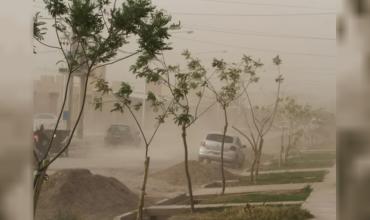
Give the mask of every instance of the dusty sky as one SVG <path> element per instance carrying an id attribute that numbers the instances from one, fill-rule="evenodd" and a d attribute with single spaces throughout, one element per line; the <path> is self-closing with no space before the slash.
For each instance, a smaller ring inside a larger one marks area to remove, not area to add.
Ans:
<path id="1" fill-rule="evenodd" d="M 173 21 L 181 21 L 183 30 L 173 34 L 171 41 L 174 50 L 165 54 L 169 63 L 181 63 L 181 51 L 188 49 L 206 64 L 210 63 L 213 57 L 223 58 L 228 61 L 238 61 L 243 54 L 251 55 L 262 60 L 266 64 L 261 73 L 262 81 L 255 89 L 256 98 L 262 100 L 269 100 L 275 87 L 273 82 L 276 72 L 271 63 L 272 58 L 278 53 L 284 61 L 281 69 L 285 77 L 283 88 L 283 95 L 294 96 L 314 105 L 325 107 L 331 110 L 335 110 L 336 86 L 336 74 L 335 70 L 336 56 L 336 14 L 339 1 L 335 0 L 219 0 L 189 0 L 185 1 L 173 0 L 153 0 L 155 5 L 168 11 L 173 17 Z M 35 58 L 35 77 L 44 74 L 56 74 L 55 62 L 60 58 L 58 54 L 47 48 L 40 47 L 40 52 Z M 107 76 L 109 80 L 124 80 L 132 82 L 137 90 L 142 90 L 144 84 L 132 76 L 128 71 L 128 67 L 134 62 L 134 58 L 107 68 Z M 36 0 L 35 10 L 42 10 L 42 1 Z M 46 39 L 50 42 L 56 41 L 51 37 Z M 188 31 L 194 32 L 189 35 Z M 130 50 L 129 46 L 126 50 Z"/>

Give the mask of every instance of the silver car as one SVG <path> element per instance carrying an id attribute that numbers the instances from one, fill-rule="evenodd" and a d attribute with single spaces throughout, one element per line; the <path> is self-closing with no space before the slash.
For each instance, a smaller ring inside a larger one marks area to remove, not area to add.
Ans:
<path id="1" fill-rule="evenodd" d="M 221 148 L 223 135 L 216 133 L 209 133 L 206 137 L 201 143 L 198 156 L 199 161 L 221 161 Z M 224 151 L 224 162 L 232 165 L 239 168 L 242 166 L 245 159 L 245 155 L 242 149 L 247 147 L 241 143 L 239 137 L 235 136 L 225 136 Z"/>

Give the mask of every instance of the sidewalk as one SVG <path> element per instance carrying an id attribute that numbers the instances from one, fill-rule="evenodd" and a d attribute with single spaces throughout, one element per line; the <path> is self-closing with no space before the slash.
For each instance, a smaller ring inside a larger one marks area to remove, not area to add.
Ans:
<path id="1" fill-rule="evenodd" d="M 260 185 L 244 186 L 230 187 L 226 187 L 225 193 L 241 193 L 269 191 L 291 190 L 298 190 L 303 188 L 308 185 L 313 184 L 311 183 L 300 183 L 296 184 L 285 184 L 265 185 Z M 221 188 L 216 187 L 218 188 L 204 188 L 197 190 L 193 193 L 195 197 L 196 196 L 213 195 L 222 193 L 221 192 Z"/>
<path id="2" fill-rule="evenodd" d="M 303 207 L 311 212 L 315 216 L 314 220 L 336 220 L 336 167 L 331 168 L 329 173 L 326 177 L 322 183 L 316 183 L 312 185 L 314 190 L 306 201 L 303 205 Z"/>
<path id="3" fill-rule="evenodd" d="M 278 173 L 295 172 L 306 172 L 323 171 L 328 171 L 332 168 L 304 168 L 300 169 L 286 169 L 276 170 L 260 171 L 259 174 L 263 174 Z M 248 171 L 244 171 L 240 173 L 236 172 L 233 170 L 229 170 L 231 173 L 243 176 L 249 176 L 250 174 L 250 172 Z"/>

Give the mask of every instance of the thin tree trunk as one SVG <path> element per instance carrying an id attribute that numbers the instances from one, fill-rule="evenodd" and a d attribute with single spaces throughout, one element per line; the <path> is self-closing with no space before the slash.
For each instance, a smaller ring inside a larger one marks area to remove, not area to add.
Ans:
<path id="1" fill-rule="evenodd" d="M 288 161 L 290 150 L 290 146 L 288 146 L 285 153 L 285 163 L 289 162 Z"/>
<path id="2" fill-rule="evenodd" d="M 228 121 L 227 112 L 225 107 L 223 107 L 224 115 L 225 125 L 224 123 L 223 135 L 221 149 L 221 165 L 222 183 L 222 190 L 221 194 L 223 195 L 225 193 L 226 183 L 224 168 L 224 149 L 225 137 L 227 132 L 228 126 Z"/>
<path id="3" fill-rule="evenodd" d="M 284 151 L 285 153 L 284 146 L 284 128 L 282 129 L 281 140 L 281 146 L 279 158 L 279 168 L 281 168 L 283 161 Z"/>
<path id="4" fill-rule="evenodd" d="M 182 126 L 182 138 L 185 152 L 184 154 L 185 156 L 184 160 L 185 164 L 185 171 L 187 179 L 188 190 L 189 194 L 189 199 L 191 211 L 193 214 L 195 211 L 194 206 L 194 202 L 192 188 L 192 184 L 189 170 L 188 163 L 188 150 L 186 128 L 186 124 L 185 124 L 183 125 Z"/>
<path id="5" fill-rule="evenodd" d="M 258 152 L 258 154 L 256 162 L 255 174 L 256 178 L 255 177 L 256 181 L 259 174 L 260 163 L 261 159 L 261 152 Z"/>
<path id="6" fill-rule="evenodd" d="M 144 164 L 145 168 L 144 173 L 143 184 L 142 182 L 141 193 L 140 198 L 138 206 L 137 220 L 141 220 L 143 219 L 143 215 L 144 201 L 146 200 L 144 200 L 146 192 L 146 188 L 147 180 L 149 169 L 150 157 L 146 156 L 146 158 Z"/>
<path id="7" fill-rule="evenodd" d="M 284 159 L 285 163 L 287 163 L 289 155 L 289 151 L 290 151 L 292 145 L 291 142 L 291 133 L 289 130 L 288 139 L 288 144 L 286 149 L 285 150 L 285 154 Z"/>
<path id="8" fill-rule="evenodd" d="M 72 140 L 74 133 L 83 113 L 86 101 L 86 98 L 87 88 L 91 67 L 90 67 L 87 72 L 87 76 L 85 82 L 82 105 L 74 125 L 67 142 L 65 146 L 63 147 L 61 151 L 58 152 L 56 156 L 55 156 L 49 161 L 45 164 L 41 164 L 42 167 L 39 171 L 39 175 L 35 177 L 34 186 L 34 193 L 33 198 L 34 206 L 34 210 L 36 210 L 37 204 L 43 183 L 44 180 L 46 175 L 46 172 L 48 168 L 56 159 L 60 157 L 60 156 L 69 146 Z"/>
<path id="9" fill-rule="evenodd" d="M 46 174 L 46 169 L 42 169 L 44 170 L 39 171 L 35 177 L 34 182 L 34 187 L 33 204 L 34 217 L 36 214 L 36 212 L 38 200 L 41 192 L 42 186 L 44 182 Z"/>
<path id="10" fill-rule="evenodd" d="M 259 143 L 259 146 L 257 154 L 256 166 L 256 170 L 255 175 L 256 173 L 256 178 L 255 178 L 256 180 L 259 174 L 260 165 L 262 153 L 262 147 L 263 149 L 264 140 L 262 136 Z"/>
<path id="11" fill-rule="evenodd" d="M 285 163 L 287 163 L 289 158 L 290 152 L 293 145 L 290 144 L 290 146 L 289 144 L 285 150 L 285 157 L 284 160 L 285 158 Z"/>
<path id="12" fill-rule="evenodd" d="M 285 164 L 283 156 L 285 151 L 284 150 L 284 146 L 282 143 L 279 155 L 279 168 L 281 168 L 283 164 L 284 162 Z"/>
<path id="13" fill-rule="evenodd" d="M 254 172 L 255 174 L 255 168 L 257 156 L 257 152 L 255 150 L 254 152 L 254 156 L 250 171 L 250 182 L 253 183 L 255 182 L 255 177 Z"/>

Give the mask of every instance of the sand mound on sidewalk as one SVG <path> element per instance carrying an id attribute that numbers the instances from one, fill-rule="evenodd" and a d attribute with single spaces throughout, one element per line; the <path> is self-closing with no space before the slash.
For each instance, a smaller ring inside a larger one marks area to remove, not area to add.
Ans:
<path id="1" fill-rule="evenodd" d="M 83 169 L 72 169 L 68 170 L 59 171 L 49 177 L 49 180 L 45 183 L 40 196 L 37 212 L 36 220 L 60 220 L 64 219 L 73 220 L 99 220 L 112 219 L 113 217 L 136 208 L 138 197 L 123 184 L 114 178 L 97 175 L 92 174 L 89 170 Z"/>
<path id="2" fill-rule="evenodd" d="M 221 180 L 221 172 L 219 164 L 204 164 L 197 161 L 191 160 L 189 163 L 189 169 L 192 182 L 193 185 L 200 185 L 212 182 L 213 181 Z M 162 180 L 170 184 L 175 185 L 186 185 L 187 183 L 185 172 L 185 162 L 180 163 L 166 169 L 153 174 L 152 177 L 156 179 Z M 225 175 L 226 179 L 237 179 L 237 176 L 225 170 Z"/>

